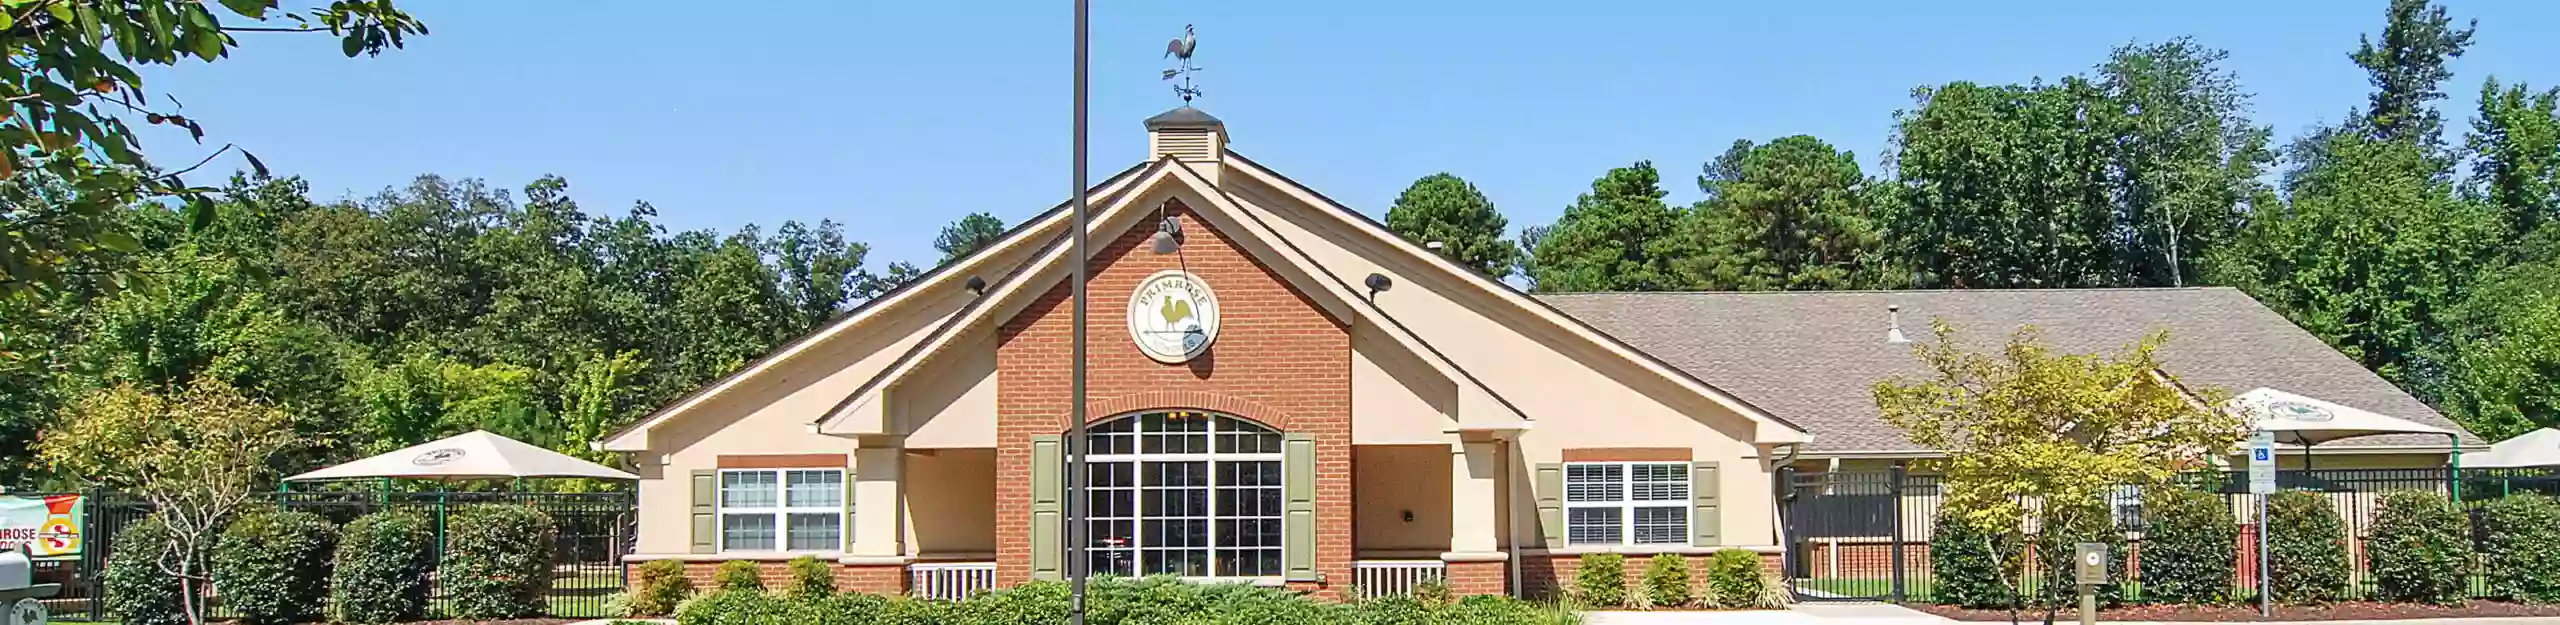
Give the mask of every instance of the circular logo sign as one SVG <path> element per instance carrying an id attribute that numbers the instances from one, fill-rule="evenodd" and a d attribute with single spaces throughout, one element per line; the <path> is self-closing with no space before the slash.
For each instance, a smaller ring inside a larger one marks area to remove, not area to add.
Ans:
<path id="1" fill-rule="evenodd" d="M 429 467 L 447 464 L 466 456 L 466 451 L 456 448 L 443 448 L 427 451 L 413 458 L 412 463 L 416 465 Z"/>
<path id="2" fill-rule="evenodd" d="M 1143 353 L 1159 362 L 1174 363 L 1187 361 L 1205 352 L 1217 336 L 1220 324 L 1218 302 L 1211 290 L 1196 276 L 1180 270 L 1166 270 L 1152 275 L 1140 282 L 1131 299 L 1128 315 L 1128 324 L 1133 339 Z"/>
<path id="3" fill-rule="evenodd" d="M 2278 400 L 2267 403 L 2268 411 L 2274 418 L 2304 422 L 2325 422 L 2334 420 L 2334 415 L 2327 409 L 2317 406 L 2298 402 Z"/>

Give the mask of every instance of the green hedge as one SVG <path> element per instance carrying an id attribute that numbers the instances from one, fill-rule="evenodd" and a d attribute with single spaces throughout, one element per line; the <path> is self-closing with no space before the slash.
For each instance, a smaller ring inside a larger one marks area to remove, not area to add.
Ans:
<path id="1" fill-rule="evenodd" d="M 1586 606 L 1601 608 L 1623 607 L 1626 602 L 1626 588 L 1624 555 L 1604 553 L 1581 556 L 1575 575 L 1575 590 L 1574 597 Z"/>
<path id="2" fill-rule="evenodd" d="M 2429 491 L 2399 491 L 2385 495 L 2366 543 L 2369 571 L 2375 586 L 2375 598 L 2384 601 L 2440 604 L 2455 604 L 2465 599 L 2470 555 L 2467 519 L 2441 494 Z"/>
<path id="3" fill-rule="evenodd" d="M 516 505 L 467 506 L 451 514 L 446 525 L 446 547 L 439 576 L 451 601 L 453 616 L 463 619 L 491 620 L 536 616 L 546 611 L 543 597 L 551 583 L 555 529 L 553 519 L 535 507 Z"/>
<path id="4" fill-rule="evenodd" d="M 2560 500 L 2545 495 L 2528 493 L 2510 496 L 2487 503 L 2483 509 L 2482 529 L 2488 581 L 2491 591 L 2500 597 L 2531 603 L 2560 603 L 2560 575 L 2550 574 L 2556 563 L 2560 563 Z"/>
<path id="5" fill-rule="evenodd" d="M 357 518 L 342 528 L 329 587 L 338 620 L 355 623 L 385 623 L 421 620 L 425 615 L 430 588 L 429 581 L 435 566 L 433 523 L 426 515 L 405 511 L 384 511 Z"/>
<path id="6" fill-rule="evenodd" d="M 2001 608 L 2010 605 L 2011 593 L 2003 579 L 2017 567 L 2003 563 L 2013 562 L 2020 549 L 2015 533 L 1987 533 L 1964 521 L 1958 511 L 1943 508 L 1934 521 L 1928 556 L 1934 580 L 1932 600 L 1936 603 L 1971 608 Z"/>
<path id="7" fill-rule="evenodd" d="M 2185 487 L 2167 486 L 2147 489 L 2142 502 L 2147 523 L 2139 561 L 2142 599 L 2149 602 L 2180 604 L 2216 604 L 2234 599 L 2235 565 L 2240 529 L 2227 501 L 2219 495 Z"/>
<path id="8" fill-rule="evenodd" d="M 171 533 L 156 515 L 132 521 L 116 533 L 102 580 L 109 612 L 125 625 L 184 625 L 186 620 L 182 607 L 183 591 L 176 579 L 163 571 L 164 559 L 173 561 Z"/>
<path id="9" fill-rule="evenodd" d="M 2275 601 L 2299 604 L 2320 604 L 2344 598 L 2349 570 L 2343 524 L 2336 510 L 2325 496 L 2307 491 L 2287 490 L 2270 495 L 2267 502 L 2268 514 L 2267 556 L 2270 572 L 2269 584 Z"/>
<path id="10" fill-rule="evenodd" d="M 692 596 L 694 589 L 682 562 L 674 560 L 653 560 L 636 567 L 636 589 L 627 602 L 628 616 L 641 617 L 660 617 L 673 615 L 680 604 Z"/>
<path id="11" fill-rule="evenodd" d="M 1675 608 L 1688 606 L 1693 602 L 1687 558 L 1678 554 L 1659 554 L 1652 558 L 1648 564 L 1642 579 L 1647 606 L 1654 608 Z"/>
<path id="12" fill-rule="evenodd" d="M 1349 604 L 1317 601 L 1287 590 L 1234 584 L 1193 584 L 1167 578 L 1100 578 L 1090 584 L 1087 606 L 1088 625 L 1570 625 L 1580 620 L 1568 611 L 1502 597 L 1472 597 L 1456 602 L 1427 602 L 1408 597 L 1393 597 Z M 1052 625 L 1064 618 L 1069 600 L 1065 585 L 1056 582 L 1042 582 L 982 594 L 960 602 L 887 599 L 854 593 L 817 598 L 739 591 L 722 591 L 687 602 L 677 613 L 678 625 L 868 625 Z"/>
<path id="13" fill-rule="evenodd" d="M 239 614 L 241 622 L 253 625 L 275 625 L 316 621 L 324 617 L 329 596 L 331 558 L 337 547 L 337 528 L 325 518 L 306 512 L 265 510 L 241 515 L 223 528 L 212 555 L 212 579 L 221 590 L 224 605 Z"/>

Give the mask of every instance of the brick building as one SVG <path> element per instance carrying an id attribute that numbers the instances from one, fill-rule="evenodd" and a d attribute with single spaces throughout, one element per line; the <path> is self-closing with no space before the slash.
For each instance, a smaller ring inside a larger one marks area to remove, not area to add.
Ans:
<path id="1" fill-rule="evenodd" d="M 1443 579 L 1455 593 L 1538 593 L 1555 587 L 1588 553 L 1697 554 L 1743 547 L 1775 561 L 1784 550 L 1774 479 L 1818 441 L 1796 418 L 1725 388 L 1725 369 L 1820 367 L 1785 350 L 1701 355 L 1727 338 L 1679 330 L 1682 319 L 1616 315 L 1642 306 L 1605 300 L 1533 297 L 1454 263 L 1228 147 L 1225 124 L 1188 106 L 1146 120 L 1153 157 L 1091 188 L 1089 438 L 1090 564 L 1097 572 L 1213 578 L 1333 593 Z M 609 436 L 598 447 L 631 454 L 642 478 L 636 560 L 678 559 L 703 572 L 726 560 L 832 559 L 848 588 L 926 594 L 1060 577 L 1066 570 L 1070 334 L 1068 217 L 1062 205 L 1024 224 L 987 249 L 955 261 Z M 1863 394 L 1869 381 L 1804 392 Z M 1766 394 L 1766 378 L 1733 376 Z M 1865 322 L 1881 336 L 1881 310 Z"/>

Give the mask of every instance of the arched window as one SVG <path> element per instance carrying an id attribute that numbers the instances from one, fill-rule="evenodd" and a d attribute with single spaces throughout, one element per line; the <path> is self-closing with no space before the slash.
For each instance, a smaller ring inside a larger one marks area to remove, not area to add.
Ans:
<path id="1" fill-rule="evenodd" d="M 1091 562 L 1095 574 L 1209 577 L 1275 577 L 1283 574 L 1283 437 L 1272 429 L 1235 417 L 1199 411 L 1158 411 L 1135 414 L 1089 427 Z"/>

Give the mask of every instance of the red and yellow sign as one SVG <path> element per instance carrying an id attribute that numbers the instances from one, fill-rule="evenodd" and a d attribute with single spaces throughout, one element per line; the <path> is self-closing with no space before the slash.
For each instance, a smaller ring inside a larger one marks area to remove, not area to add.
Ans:
<path id="1" fill-rule="evenodd" d="M 77 495 L 56 495 L 42 497 L 0 496 L 0 550 L 16 551 L 23 545 L 32 556 L 38 558 L 78 557 L 84 542 L 83 519 L 84 497 Z"/>

